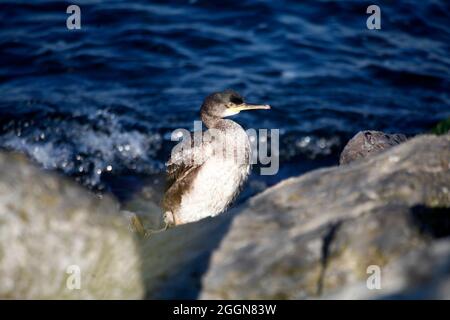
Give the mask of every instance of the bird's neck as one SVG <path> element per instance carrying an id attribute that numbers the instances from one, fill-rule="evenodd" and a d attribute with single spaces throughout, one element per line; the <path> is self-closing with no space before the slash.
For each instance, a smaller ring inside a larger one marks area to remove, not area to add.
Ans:
<path id="1" fill-rule="evenodd" d="M 201 119 L 208 129 L 217 129 L 219 130 L 236 129 L 236 127 L 242 128 L 234 121 L 228 119 L 224 119 L 214 116 L 211 115 L 205 112 L 201 113 Z"/>
<path id="2" fill-rule="evenodd" d="M 212 116 L 202 112 L 201 117 L 203 122 L 208 128 L 207 132 L 212 134 L 212 140 L 206 140 L 209 141 L 213 141 L 212 145 L 214 149 L 214 154 L 224 160 L 231 160 L 235 163 L 242 165 L 247 169 L 250 162 L 250 156 L 251 150 L 249 138 L 245 130 L 237 123 L 229 119 L 224 119 Z M 219 132 L 214 132 L 215 129 Z M 208 134 L 207 137 L 211 137 Z"/>

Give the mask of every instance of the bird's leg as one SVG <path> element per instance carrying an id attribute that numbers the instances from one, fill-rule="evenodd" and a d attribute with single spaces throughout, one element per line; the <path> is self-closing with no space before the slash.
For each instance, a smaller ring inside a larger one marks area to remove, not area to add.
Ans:
<path id="1" fill-rule="evenodd" d="M 153 234 L 156 234 L 166 230 L 171 226 L 175 224 L 175 221 L 174 216 L 171 211 L 167 211 L 164 215 L 164 227 L 160 229 L 155 230 L 151 230 L 149 229 L 145 231 L 144 238 L 148 238 L 149 237 Z"/>
<path id="2" fill-rule="evenodd" d="M 151 235 L 159 233 L 168 229 L 170 224 L 166 222 L 163 228 L 154 230 L 150 229 L 145 230 L 145 232 L 143 236 L 146 239 L 150 237 Z"/>
<path id="3" fill-rule="evenodd" d="M 171 224 L 169 220 L 165 218 L 164 220 L 164 224 L 165 224 L 163 228 L 154 230 L 145 228 L 139 216 L 135 213 L 134 213 L 127 211 L 123 211 L 126 212 L 129 216 L 132 230 L 138 234 L 143 238 L 148 238 L 150 235 L 158 233 L 167 230 Z"/>

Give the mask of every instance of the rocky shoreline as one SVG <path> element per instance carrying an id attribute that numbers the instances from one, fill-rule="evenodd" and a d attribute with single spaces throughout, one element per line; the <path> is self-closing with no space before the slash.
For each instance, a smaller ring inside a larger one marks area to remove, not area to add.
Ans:
<path id="1" fill-rule="evenodd" d="M 147 228 L 158 224 L 158 187 L 150 187 L 122 208 L 115 200 L 107 196 L 100 199 L 63 177 L 37 168 L 21 155 L 0 152 L 0 298 L 85 299 L 199 298 L 205 299 L 320 299 L 427 298 L 450 299 L 450 134 L 440 136 L 422 135 L 372 154 L 369 158 L 352 162 L 342 166 L 320 169 L 284 181 L 253 197 L 243 204 L 220 216 L 185 225 L 145 238 L 133 231 L 124 209 L 137 213 Z M 379 267 L 381 271 L 381 289 L 368 289 L 369 266 Z M 68 285 L 73 276 L 68 266 L 79 266 L 81 283 L 79 290 Z"/>

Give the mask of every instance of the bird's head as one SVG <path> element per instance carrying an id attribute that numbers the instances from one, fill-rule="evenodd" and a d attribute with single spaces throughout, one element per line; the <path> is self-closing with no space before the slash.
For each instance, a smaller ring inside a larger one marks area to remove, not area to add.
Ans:
<path id="1" fill-rule="evenodd" d="M 207 96 L 202 105 L 201 110 L 201 114 L 205 113 L 210 116 L 218 118 L 222 118 L 230 116 L 237 114 L 241 111 L 249 110 L 264 109 L 268 109 L 272 108 L 268 105 L 261 105 L 251 104 L 245 103 L 243 97 L 237 93 L 231 90 L 226 90 L 226 91 L 214 93 Z"/>

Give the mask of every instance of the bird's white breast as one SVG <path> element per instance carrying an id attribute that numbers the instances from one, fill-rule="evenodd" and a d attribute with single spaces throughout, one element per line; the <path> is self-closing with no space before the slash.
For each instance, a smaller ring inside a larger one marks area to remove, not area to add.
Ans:
<path id="1" fill-rule="evenodd" d="M 250 171 L 250 165 L 247 163 L 238 165 L 231 159 L 226 159 L 219 157 L 212 157 L 203 164 L 188 192 L 184 193 L 181 203 L 180 210 L 177 214 L 178 219 L 183 223 L 193 222 L 209 216 L 215 216 L 224 211 L 239 191 L 241 185 L 246 179 Z"/>

